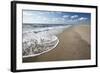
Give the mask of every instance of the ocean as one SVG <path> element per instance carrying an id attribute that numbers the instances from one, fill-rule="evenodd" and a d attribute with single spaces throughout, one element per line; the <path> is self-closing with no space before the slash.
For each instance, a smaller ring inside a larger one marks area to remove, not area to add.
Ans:
<path id="1" fill-rule="evenodd" d="M 73 25 L 63 24 L 24 24 L 22 25 L 23 33 L 28 32 L 38 33 L 42 32 L 46 32 L 54 34 L 58 34 L 65 29 Z"/>

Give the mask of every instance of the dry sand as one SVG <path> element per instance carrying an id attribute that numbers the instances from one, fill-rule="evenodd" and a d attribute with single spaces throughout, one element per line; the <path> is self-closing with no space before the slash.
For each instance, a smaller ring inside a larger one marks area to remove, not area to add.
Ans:
<path id="1" fill-rule="evenodd" d="M 91 52 L 90 45 L 90 25 L 76 25 L 78 26 L 74 26 L 72 27 L 67 29 L 59 35 L 58 36 L 58 37 L 60 41 L 56 48 L 48 52 L 41 55 L 35 57 L 25 58 L 24 57 L 23 62 L 34 62 L 49 61 L 53 61 L 68 60 L 79 60 L 86 59 L 90 59 L 91 55 L 89 54 L 91 53 L 90 50 Z"/>

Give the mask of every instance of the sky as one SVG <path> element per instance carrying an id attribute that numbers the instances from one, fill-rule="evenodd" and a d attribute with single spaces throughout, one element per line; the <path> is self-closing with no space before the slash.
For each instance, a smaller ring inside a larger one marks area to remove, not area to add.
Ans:
<path id="1" fill-rule="evenodd" d="M 47 24 L 90 24 L 91 20 L 91 14 L 90 13 L 86 13 L 72 12 L 68 12 L 54 11 L 42 11 L 36 10 L 38 11 L 34 10 L 23 10 L 23 23 L 28 23 L 35 24 L 33 23 Z"/>

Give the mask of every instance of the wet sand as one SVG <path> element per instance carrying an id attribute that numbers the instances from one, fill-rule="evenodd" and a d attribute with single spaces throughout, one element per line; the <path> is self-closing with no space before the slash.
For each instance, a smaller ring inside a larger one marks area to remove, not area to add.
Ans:
<path id="1" fill-rule="evenodd" d="M 89 54 L 91 53 L 90 50 L 91 52 L 90 45 L 90 25 L 76 25 L 78 26 L 74 26 L 70 28 L 68 28 L 63 32 L 59 35 L 58 36 L 60 42 L 59 43 L 54 49 L 48 52 L 35 57 L 25 58 L 23 58 L 23 62 L 35 62 L 50 61 L 54 61 L 69 60 L 77 60 L 90 59 L 91 55 Z"/>

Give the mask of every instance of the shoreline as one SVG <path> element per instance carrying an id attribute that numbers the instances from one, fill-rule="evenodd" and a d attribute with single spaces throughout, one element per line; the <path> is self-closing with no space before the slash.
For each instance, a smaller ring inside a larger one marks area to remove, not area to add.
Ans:
<path id="1" fill-rule="evenodd" d="M 25 58 L 23 58 L 23 62 L 25 63 L 30 62 L 37 62 L 52 61 L 57 61 L 72 60 L 82 60 L 89 59 L 91 58 L 90 51 L 91 50 L 90 47 L 91 43 L 90 45 L 90 25 L 75 25 L 77 26 L 73 26 L 64 30 L 60 35 L 57 35 L 57 36 L 59 40 L 60 41 L 56 47 L 57 48 L 55 48 L 48 52 L 35 57 Z"/>

